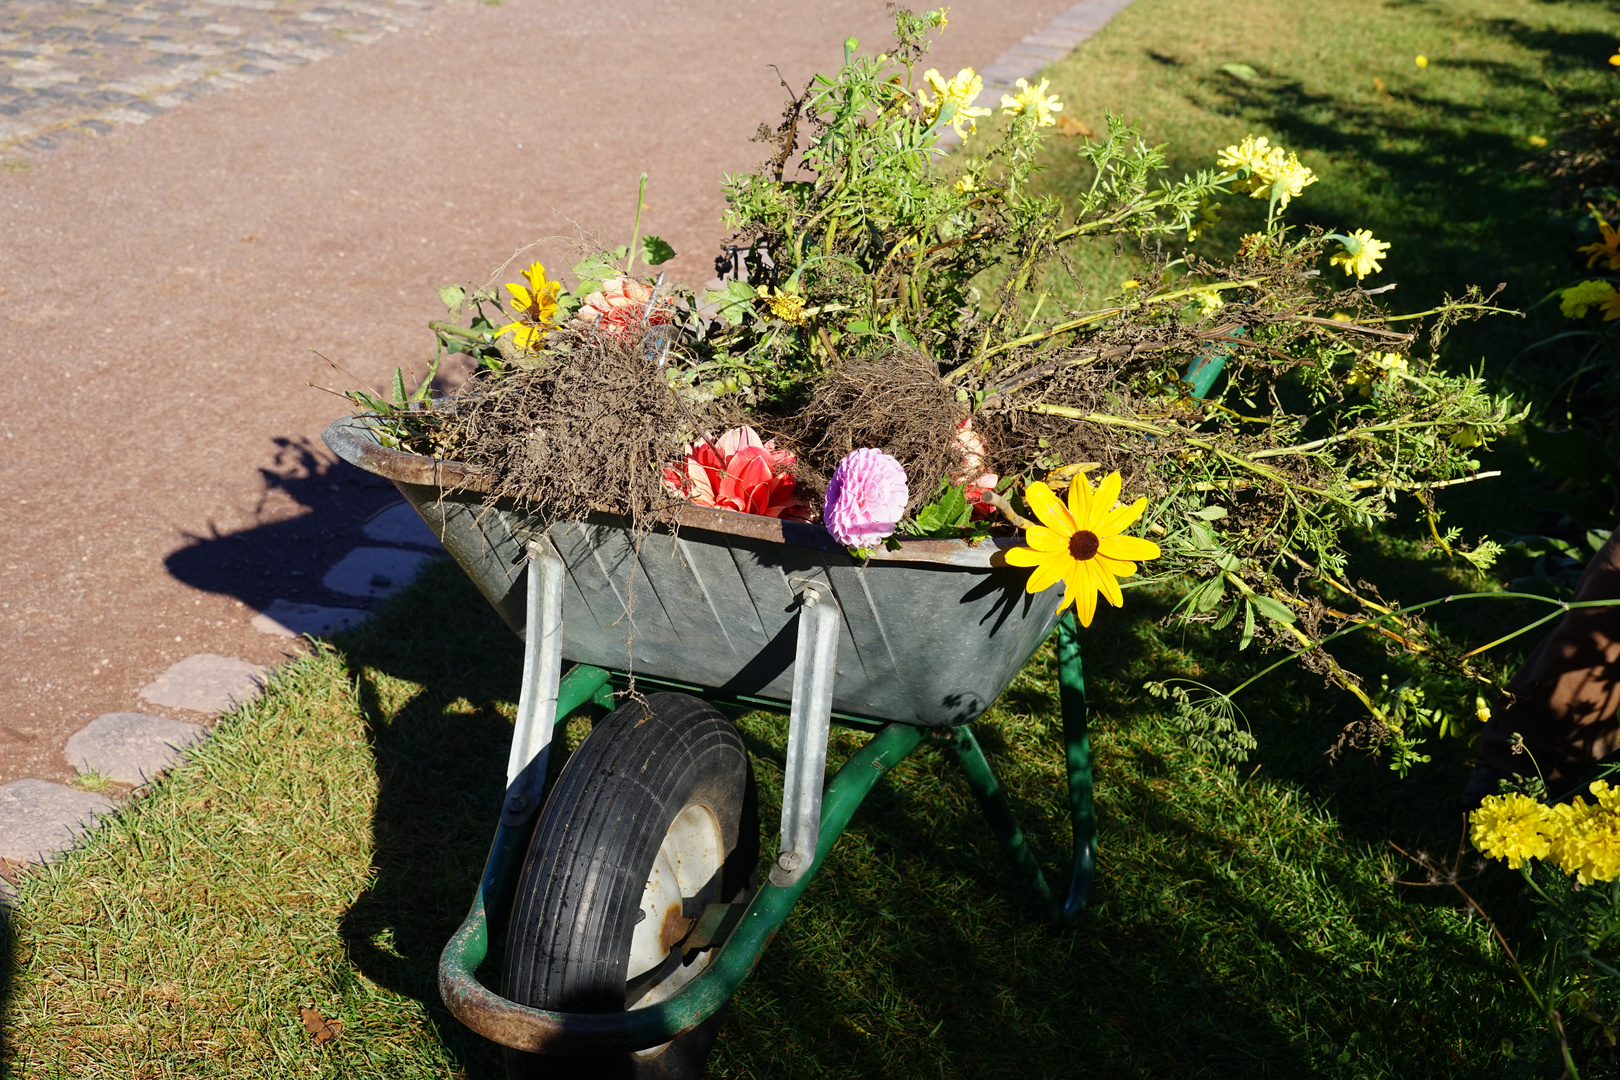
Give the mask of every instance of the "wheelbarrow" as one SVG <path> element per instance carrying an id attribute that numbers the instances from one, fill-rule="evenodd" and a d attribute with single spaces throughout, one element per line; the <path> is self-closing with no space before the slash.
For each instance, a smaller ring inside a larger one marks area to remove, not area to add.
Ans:
<path id="1" fill-rule="evenodd" d="M 385 448 L 363 416 L 331 424 L 324 440 L 343 459 L 393 482 L 524 644 L 522 684 L 498 828 L 471 911 L 443 951 L 438 972 L 442 999 L 460 1022 L 504 1047 L 510 1075 L 696 1077 L 726 1007 L 865 798 L 885 773 L 925 741 L 952 750 L 1017 879 L 1054 919 L 1074 920 L 1087 903 L 1097 848 L 1078 627 L 1072 614 L 1056 616 L 1062 584 L 1035 596 L 1025 593 L 1026 571 L 1005 565 L 1001 554 L 1016 541 L 909 540 L 857 562 L 819 526 L 691 506 L 680 508 L 676 530 L 634 536 L 622 518 L 542 521 L 507 501 L 489 501 L 487 476 L 464 465 Z M 1047 883 L 971 727 L 1056 628 L 1074 858 L 1067 893 L 1059 899 Z M 778 854 L 761 883 L 757 809 L 749 756 L 721 708 L 786 710 L 789 720 Z M 546 790 L 553 727 L 582 709 L 605 713 Z M 871 732 L 871 737 L 823 787 L 831 723 Z M 474 976 L 501 927 L 508 932 L 501 994 Z M 615 705 L 632 678 L 641 694 Z"/>

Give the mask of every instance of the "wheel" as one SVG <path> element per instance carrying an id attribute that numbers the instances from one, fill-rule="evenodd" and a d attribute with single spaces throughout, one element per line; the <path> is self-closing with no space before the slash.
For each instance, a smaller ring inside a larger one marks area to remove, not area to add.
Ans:
<path id="1" fill-rule="evenodd" d="M 710 704 L 685 694 L 664 693 L 619 708 L 597 724 L 566 765 L 542 810 L 521 873 L 508 942 L 502 993 L 511 1001 L 574 1013 L 617 1011 L 666 999 L 706 968 L 713 951 L 680 948 L 705 904 L 746 902 L 756 884 L 759 855 L 758 814 L 751 764 L 736 729 Z M 723 1017 L 719 1012 L 701 1026 L 661 1047 L 605 1058 L 566 1057 L 505 1051 L 508 1076 L 515 1080 L 615 1077 L 680 1080 L 698 1077 Z"/>

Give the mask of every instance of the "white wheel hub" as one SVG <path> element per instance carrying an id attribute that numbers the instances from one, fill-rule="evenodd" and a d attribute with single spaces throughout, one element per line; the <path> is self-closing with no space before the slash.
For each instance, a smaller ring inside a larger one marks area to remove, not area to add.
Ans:
<path id="1" fill-rule="evenodd" d="M 725 859 L 719 819 L 708 807 L 694 803 L 684 808 L 671 825 L 657 854 L 641 900 L 639 920 L 633 932 L 627 974 L 630 981 L 665 964 L 672 948 L 687 936 L 694 922 L 683 914 L 683 899 L 694 897 L 715 878 Z M 634 1007 L 650 1006 L 670 997 L 699 974 L 707 965 L 712 952 L 705 950 L 684 963 L 675 966 L 637 1001 Z M 647 1058 L 660 1054 L 669 1043 L 637 1052 L 637 1056 Z"/>

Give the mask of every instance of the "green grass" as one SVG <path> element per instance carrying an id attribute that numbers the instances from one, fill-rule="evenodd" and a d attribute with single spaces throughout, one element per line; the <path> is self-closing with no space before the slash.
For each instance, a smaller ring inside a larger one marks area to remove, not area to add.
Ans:
<path id="1" fill-rule="evenodd" d="M 1397 310 L 1418 311 L 1470 283 L 1507 286 L 1499 301 L 1526 310 L 1556 286 L 1578 279 L 1566 245 L 1573 221 L 1556 220 L 1547 184 L 1525 166 L 1542 152 L 1529 143 L 1530 136 L 1552 137 L 1569 119 L 1561 114 L 1569 104 L 1598 101 L 1613 94 L 1614 11 L 1606 2 L 1504 0 L 1321 0 L 1305 5 L 1285 0 L 1140 0 L 1121 12 L 1101 34 L 1047 72 L 1069 115 L 1100 129 L 1108 111 L 1139 123 L 1148 142 L 1168 143 L 1173 174 L 1214 166 L 1215 152 L 1248 134 L 1265 135 L 1298 153 L 1320 178 L 1288 209 L 1289 222 L 1341 231 L 1364 227 L 1395 246 L 1369 286 L 1399 283 L 1390 301 Z M 1458 333 L 1449 356 L 1462 365 L 1486 361 L 1487 371 L 1531 392 L 1547 388 L 1536 358 L 1517 355 L 1528 344 L 1565 328 L 1554 305 L 1527 322 L 1500 317 Z M 1241 235 L 1263 224 L 1264 203 L 1234 196 L 1226 200 L 1227 221 L 1194 249 L 1230 255 Z M 1138 259 L 1116 261 L 1112 245 L 1098 245 L 1082 263 L 1088 279 L 1105 292 L 1138 272 Z M 1063 148 L 1053 154 L 1048 189 L 1061 194 L 1088 180 Z M 1226 63 L 1248 64 L 1260 77 L 1246 82 L 1219 70 Z M 1178 238 L 1165 248 L 1173 256 L 1185 246 Z"/>
<path id="2" fill-rule="evenodd" d="M 1375 762 L 1322 756 L 1351 704 L 1309 674 L 1286 668 L 1242 700 L 1262 750 L 1236 773 L 1197 757 L 1142 682 L 1179 674 L 1228 688 L 1255 669 L 1257 659 L 1196 633 L 1158 628 L 1165 598 L 1133 591 L 1124 614 L 1107 611 L 1085 640 L 1094 711 L 1101 854 L 1094 906 L 1073 929 L 1042 924 L 1012 886 L 964 783 L 935 751 L 922 750 L 879 786 L 734 1004 L 710 1071 L 718 1077 L 945 1076 L 1403 1077 L 1556 1076 L 1560 1069 L 1483 925 L 1455 911 L 1444 892 L 1393 884 L 1407 870 L 1388 844 L 1444 855 L 1456 849 L 1464 745 L 1451 742 L 1403 781 Z M 23 878 L 10 922 L 2 1055 L 7 1075 L 23 1077 L 499 1077 L 495 1052 L 447 1015 L 433 985 L 438 952 L 470 902 L 494 825 L 520 663 L 518 645 L 454 568 L 438 567 L 371 623 L 279 673 L 263 698 L 223 719 L 210 740 L 78 850 Z M 1415 307 L 1467 281 L 1509 281 L 1509 301 L 1527 305 L 1572 272 L 1544 187 L 1524 170 L 1530 134 L 1552 134 L 1559 99 L 1596 93 L 1613 43 L 1608 3 L 1424 2 L 1139 0 L 1051 76 L 1073 114 L 1097 126 L 1105 108 L 1141 121 L 1149 138 L 1173 142 L 1177 170 L 1207 164 L 1216 149 L 1253 131 L 1295 148 L 1324 178 L 1299 201 L 1292 220 L 1365 228 L 1397 244 L 1378 282 L 1399 281 L 1400 307 Z M 1043 652 L 983 721 L 982 739 L 1049 873 L 1066 861 L 1067 832 L 1051 658 Z M 1398 571 L 1402 596 L 1432 597 L 1463 582 L 1398 529 L 1365 539 L 1359 556 Z M 1534 385 L 1540 374 L 1516 354 L 1539 324 L 1500 321 L 1459 340 L 1453 356 Z M 767 851 L 780 789 L 784 719 L 759 713 L 740 720 L 762 782 Z M 1516 941 L 1532 939 L 1515 880 L 1495 871 L 1469 882 Z M 1496 527 L 1525 520 L 1493 493 L 1458 491 L 1458 513 Z M 1458 636 L 1515 624 L 1505 605 L 1451 616 Z M 335 1042 L 314 1047 L 298 1015 L 307 1006 L 344 1025 Z M 1130 276 L 1136 263 L 1095 249 L 1084 264 L 1096 282 Z M 1243 203 L 1209 244 L 1229 249 L 1260 208 Z M 1358 670 L 1386 664 L 1369 641 L 1351 646 Z M 1262 78 L 1244 83 L 1218 72 L 1224 62 L 1249 63 Z M 1056 167 L 1045 178 L 1056 190 L 1077 178 Z M 838 734 L 832 756 L 848 754 L 858 736 Z M 573 723 L 562 745 L 575 746 L 588 725 Z"/>
<path id="3" fill-rule="evenodd" d="M 1442 850 L 1454 842 L 1454 760 L 1405 783 L 1364 762 L 1329 768 L 1320 757 L 1326 709 L 1312 677 L 1284 673 L 1250 706 L 1265 750 L 1241 775 L 1214 768 L 1181 748 L 1169 720 L 1137 689 L 1145 678 L 1175 672 L 1227 680 L 1248 662 L 1154 628 L 1155 598 L 1133 595 L 1133 611 L 1106 618 L 1088 640 L 1098 762 L 1101 874 L 1094 907 L 1072 930 L 1044 925 L 1012 885 L 964 784 L 935 751 L 919 752 L 877 790 L 735 1003 L 711 1071 L 721 1077 L 1072 1075 L 1087 1061 L 1095 1076 L 1468 1076 L 1499 1067 L 1499 1043 L 1533 1026 L 1479 923 L 1387 881 L 1401 867 L 1383 841 Z M 197 753 L 73 854 L 25 878 L 12 922 L 5 1048 L 9 1074 L 21 1077 L 499 1076 L 493 1051 L 447 1015 L 433 987 L 437 953 L 470 902 L 495 818 L 520 657 L 515 642 L 456 570 L 443 565 L 341 645 L 284 668 L 261 700 L 227 717 Z M 1045 863 L 1061 865 L 1067 843 L 1051 660 L 1042 653 L 981 725 L 987 749 Z M 757 713 L 740 722 L 763 785 L 767 851 L 780 788 L 784 719 Z M 307 1006 L 344 1025 L 337 1041 L 314 1048 L 298 1017 Z M 576 745 L 586 725 L 572 724 L 564 745 Z M 836 737 L 838 759 L 860 736 Z"/>

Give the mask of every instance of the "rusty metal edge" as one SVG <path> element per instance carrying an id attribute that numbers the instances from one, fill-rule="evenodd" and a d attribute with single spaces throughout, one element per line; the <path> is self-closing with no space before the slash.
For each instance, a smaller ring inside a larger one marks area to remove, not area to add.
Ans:
<path id="1" fill-rule="evenodd" d="M 494 474 L 454 460 L 422 456 L 382 446 L 370 429 L 367 414 L 357 414 L 334 421 L 323 433 L 323 439 L 332 451 L 352 465 L 391 480 L 445 490 L 489 494 Z M 822 526 L 689 505 L 676 509 L 675 520 L 679 527 L 830 552 L 845 551 Z M 1004 551 L 1024 545 L 1019 538 L 996 538 L 975 543 L 958 540 L 911 539 L 901 541 L 898 550 L 880 549 L 874 552 L 870 561 L 943 565 L 974 569 L 1005 566 Z M 613 515 L 598 515 L 606 521 Z"/>

